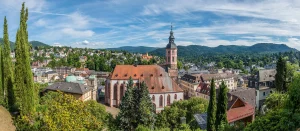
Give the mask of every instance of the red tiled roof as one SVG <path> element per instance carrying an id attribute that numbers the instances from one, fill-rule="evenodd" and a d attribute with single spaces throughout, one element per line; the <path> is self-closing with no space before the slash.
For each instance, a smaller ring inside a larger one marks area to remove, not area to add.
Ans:
<path id="1" fill-rule="evenodd" d="M 157 65 L 136 65 L 138 66 L 130 65 L 117 65 L 114 70 L 111 76 L 110 77 L 111 80 L 128 80 L 131 76 L 133 80 L 138 80 L 141 82 L 145 82 L 148 87 L 149 93 L 153 93 L 172 92 L 183 92 L 183 90 L 169 77 L 167 72 L 161 67 Z"/>
<path id="2" fill-rule="evenodd" d="M 229 109 L 227 112 L 227 119 L 229 123 L 242 119 L 255 114 L 255 108 L 249 104 L 248 103 L 244 103 L 245 105 L 245 106 L 234 108 Z"/>
<path id="3" fill-rule="evenodd" d="M 210 95 L 209 90 L 210 92 L 210 86 L 209 88 L 210 85 L 206 83 L 202 82 L 198 85 L 198 87 L 196 91 L 203 94 L 208 95 Z"/>

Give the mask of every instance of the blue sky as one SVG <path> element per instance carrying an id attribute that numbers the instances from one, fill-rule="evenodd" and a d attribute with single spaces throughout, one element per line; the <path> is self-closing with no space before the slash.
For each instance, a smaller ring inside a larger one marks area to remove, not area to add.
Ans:
<path id="1" fill-rule="evenodd" d="M 63 45 L 75 47 L 104 48 L 126 46 L 142 46 L 163 47 L 168 43 L 168 39 L 170 28 L 172 22 L 174 27 L 175 43 L 178 45 L 201 45 L 213 47 L 220 45 L 252 45 L 256 43 L 266 42 L 283 43 L 300 50 L 300 0 L 162 0 L 59 0 L 25 0 L 26 5 L 29 9 L 29 19 L 28 23 L 29 39 L 43 42 L 50 45 Z M 0 0 L 0 18 L 7 16 L 9 27 L 10 40 L 15 42 L 15 36 L 19 23 L 19 13 L 23 0 Z M 0 29 L 2 32 L 3 28 L 1 25 Z"/>

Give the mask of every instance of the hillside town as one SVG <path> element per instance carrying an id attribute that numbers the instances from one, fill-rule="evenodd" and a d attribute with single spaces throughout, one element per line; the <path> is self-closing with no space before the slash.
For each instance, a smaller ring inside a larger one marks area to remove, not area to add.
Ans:
<path id="1" fill-rule="evenodd" d="M 181 38 L 182 33 L 177 33 L 172 23 L 165 34 L 169 37 L 163 39 L 165 44 L 162 48 L 138 47 L 142 50 L 131 50 L 112 48 L 101 49 L 91 48 L 77 48 L 69 46 L 50 46 L 38 41 L 29 41 L 28 25 L 29 13 L 28 9 L 23 2 L 20 14 L 20 22 L 15 42 L 10 41 L 7 20 L 4 16 L 3 33 L 3 39 L 1 39 L 0 56 L 0 130 L 40 131 L 75 130 L 116 131 L 120 130 L 129 131 L 261 131 L 269 130 L 274 131 L 295 131 L 300 129 L 300 52 L 293 48 L 281 51 L 267 52 L 223 53 L 227 51 L 220 49 L 214 54 L 207 52 L 198 58 L 200 50 L 189 52 L 174 38 Z M 258 44 L 254 46 L 271 46 L 268 44 Z M 244 50 L 249 48 L 243 46 L 239 48 Z M 233 46 L 226 46 L 226 48 L 238 48 Z M 199 48 L 206 48 L 203 46 L 193 46 Z"/>

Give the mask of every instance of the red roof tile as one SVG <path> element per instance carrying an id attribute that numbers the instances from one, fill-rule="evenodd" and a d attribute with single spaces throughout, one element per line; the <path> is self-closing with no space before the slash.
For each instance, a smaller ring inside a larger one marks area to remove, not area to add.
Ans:
<path id="1" fill-rule="evenodd" d="M 244 102 L 245 106 L 234 108 L 229 109 L 227 112 L 227 119 L 229 123 L 242 119 L 255 114 L 255 107 L 254 107 L 247 103 L 245 103 Z"/>
<path id="2" fill-rule="evenodd" d="M 161 67 L 157 65 L 136 65 L 138 66 L 130 65 L 117 65 L 114 70 L 111 76 L 110 75 L 111 80 L 128 80 L 131 76 L 133 80 L 138 80 L 141 82 L 145 82 L 148 87 L 149 93 L 153 93 L 172 92 L 183 92 L 183 90 L 169 77 L 167 72 Z"/>

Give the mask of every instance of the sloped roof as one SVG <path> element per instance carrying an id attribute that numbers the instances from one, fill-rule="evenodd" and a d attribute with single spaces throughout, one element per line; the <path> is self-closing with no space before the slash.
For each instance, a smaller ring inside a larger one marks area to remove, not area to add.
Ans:
<path id="1" fill-rule="evenodd" d="M 253 106 L 254 108 L 256 105 L 256 97 L 255 92 L 257 91 L 253 88 L 238 88 L 236 89 L 229 92 L 229 93 L 238 97 L 245 102 L 246 102 Z"/>
<path id="2" fill-rule="evenodd" d="M 148 87 L 149 93 L 153 93 L 170 92 L 183 92 L 183 91 L 169 76 L 167 72 L 161 67 L 157 65 L 135 65 L 137 66 L 131 65 L 117 65 L 114 70 L 111 76 L 110 75 L 111 80 L 128 80 L 131 76 L 133 80 L 138 80 L 141 82 L 145 82 Z"/>
<path id="3" fill-rule="evenodd" d="M 59 90 L 60 91 L 68 93 L 81 94 L 81 95 L 93 89 L 93 88 L 82 84 L 69 82 L 58 82 L 56 83 L 55 83 L 45 88 L 44 91 L 50 90 L 55 91 Z"/>
<path id="4" fill-rule="evenodd" d="M 274 69 L 267 69 L 269 70 L 263 69 L 265 70 L 259 70 L 259 82 L 270 81 L 274 81 L 275 80 L 276 70 Z"/>
<path id="5" fill-rule="evenodd" d="M 255 114 L 255 107 L 254 107 L 247 103 L 243 103 L 246 105 L 241 107 L 235 108 L 231 108 L 231 109 L 227 111 L 227 119 L 229 123 L 239 120 L 252 115 Z"/>

